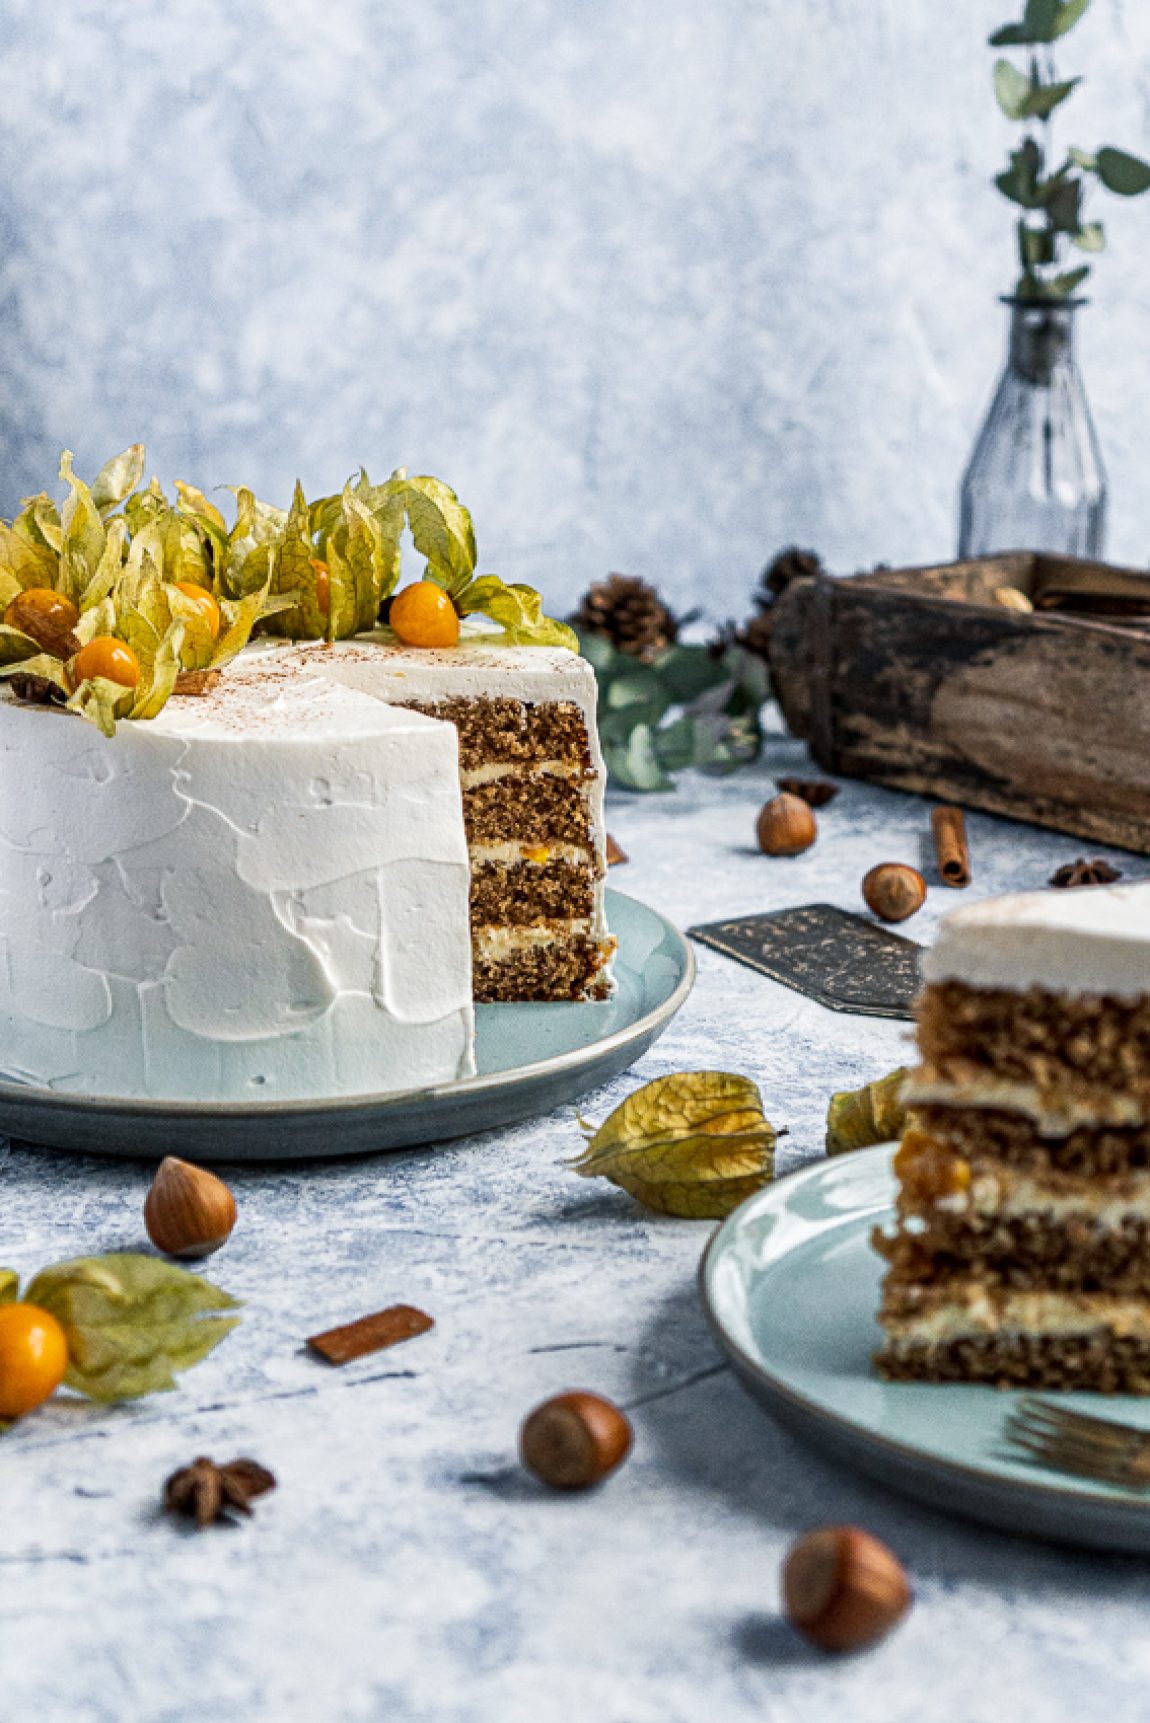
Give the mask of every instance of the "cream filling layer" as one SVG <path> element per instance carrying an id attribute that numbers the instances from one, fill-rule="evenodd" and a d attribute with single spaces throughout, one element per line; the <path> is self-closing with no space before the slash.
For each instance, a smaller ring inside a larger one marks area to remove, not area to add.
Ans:
<path id="1" fill-rule="evenodd" d="M 1074 1216 L 1083 1216 L 1100 1228 L 1118 1227 L 1129 1218 L 1150 1222 L 1150 1170 L 1139 1169 L 1112 1178 L 1039 1177 L 1005 1166 L 989 1170 L 976 1166 L 969 1190 L 941 1198 L 932 1206 L 946 1213 L 966 1213 L 1012 1220 L 1035 1215 L 1058 1223 Z"/>
<path id="2" fill-rule="evenodd" d="M 902 1090 L 903 1104 L 911 1107 L 931 1105 L 1016 1112 L 1031 1120 L 1042 1137 L 1061 1138 L 1082 1127 L 1136 1127 L 1146 1123 L 1146 1108 L 1135 1096 L 1100 1089 L 1079 1095 L 1046 1092 L 1031 1083 L 980 1076 L 958 1083 L 926 1068 L 911 1074 Z"/>
<path id="3" fill-rule="evenodd" d="M 487 863 L 511 867 L 525 861 L 543 865 L 547 861 L 560 859 L 583 865 L 593 865 L 596 856 L 590 847 L 567 842 L 549 841 L 540 845 L 514 840 L 472 842 L 469 846 L 469 855 L 473 867 Z"/>
<path id="4" fill-rule="evenodd" d="M 1011 1291 L 994 1295 L 981 1285 L 972 1284 L 947 1300 L 915 1314 L 883 1316 L 883 1326 L 890 1338 L 943 1343 L 961 1338 L 1011 1333 L 1061 1335 L 1089 1333 L 1104 1329 L 1119 1338 L 1150 1339 L 1150 1300 L 1097 1293 L 1058 1293 L 1043 1291 Z"/>
<path id="5" fill-rule="evenodd" d="M 572 918 L 563 920 L 552 920 L 528 926 L 492 925 L 473 929 L 473 950 L 476 956 L 497 962 L 506 960 L 522 952 L 579 937 L 586 937 L 592 934 L 592 923 L 586 918 Z"/>
<path id="6" fill-rule="evenodd" d="M 527 778 L 553 777 L 568 782 L 586 782 L 597 776 L 591 769 L 559 761 L 549 761 L 491 762 L 474 767 L 460 769 L 460 782 L 464 790 L 508 778 Z"/>

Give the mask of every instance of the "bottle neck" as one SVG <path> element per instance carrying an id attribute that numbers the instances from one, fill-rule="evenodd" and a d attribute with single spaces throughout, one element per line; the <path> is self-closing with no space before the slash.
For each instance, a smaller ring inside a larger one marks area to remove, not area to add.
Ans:
<path id="1" fill-rule="evenodd" d="M 1077 307 L 1075 303 L 1058 304 L 1035 301 L 1012 301 L 1008 357 L 1011 368 L 1029 384 L 1048 387 L 1060 371 L 1072 370 L 1074 366 L 1074 323 Z"/>

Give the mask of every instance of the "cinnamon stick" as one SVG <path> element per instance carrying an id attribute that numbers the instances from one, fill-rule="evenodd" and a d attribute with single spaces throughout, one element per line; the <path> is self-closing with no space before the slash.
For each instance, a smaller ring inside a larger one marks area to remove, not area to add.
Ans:
<path id="1" fill-rule="evenodd" d="M 307 1347 L 334 1365 L 340 1365 L 411 1338 L 434 1327 L 433 1319 L 417 1308 L 400 1304 L 306 1339 Z"/>
<path id="2" fill-rule="evenodd" d="M 932 810 L 932 828 L 939 874 L 944 884 L 953 888 L 965 888 L 971 881 L 971 864 L 963 809 L 951 806 L 939 806 Z"/>

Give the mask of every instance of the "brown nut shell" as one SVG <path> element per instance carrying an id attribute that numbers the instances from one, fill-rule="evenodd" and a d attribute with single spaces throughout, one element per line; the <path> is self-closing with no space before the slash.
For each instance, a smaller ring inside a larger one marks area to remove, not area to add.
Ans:
<path id="1" fill-rule="evenodd" d="M 793 1545 L 784 1563 L 782 1581 L 785 1609 L 789 1620 L 810 1642 L 830 1652 L 853 1652 L 878 1642 L 892 1630 L 910 1608 L 911 1594 L 905 1568 L 891 1550 L 872 1534 L 853 1526 L 832 1526 L 807 1533 Z"/>
<path id="2" fill-rule="evenodd" d="M 608 1399 L 587 1391 L 572 1391 L 555 1397 L 541 1404 L 526 1418 L 520 1430 L 519 1449 L 523 1465 L 549 1487 L 566 1490 L 584 1489 L 603 1480 L 622 1463 L 632 1446 L 632 1428 L 625 1414 Z"/>
<path id="3" fill-rule="evenodd" d="M 885 863 L 872 868 L 862 880 L 862 895 L 869 909 L 882 920 L 888 922 L 901 922 L 914 914 L 922 907 L 927 895 L 927 886 L 922 874 L 906 864 Z"/>
<path id="4" fill-rule="evenodd" d="M 158 1249 L 169 1255 L 190 1258 L 206 1256 L 222 1245 L 232 1233 L 237 1217 L 235 1200 L 228 1186 L 211 1172 L 175 1157 L 168 1157 L 160 1164 L 145 1200 L 144 1217 L 149 1237 Z"/>
<path id="5" fill-rule="evenodd" d="M 803 853 L 816 841 L 818 828 L 815 816 L 809 804 L 799 796 L 788 792 L 781 792 L 765 804 L 759 813 L 756 830 L 759 847 L 766 855 L 787 856 Z"/>

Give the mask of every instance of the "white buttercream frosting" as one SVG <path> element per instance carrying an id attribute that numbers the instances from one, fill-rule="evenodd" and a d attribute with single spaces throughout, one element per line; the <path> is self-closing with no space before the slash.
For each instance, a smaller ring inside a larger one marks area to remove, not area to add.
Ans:
<path id="1" fill-rule="evenodd" d="M 943 1343 L 961 1338 L 1005 1333 L 1065 1335 L 1105 1331 L 1120 1337 L 1150 1339 L 1150 1306 L 1144 1298 L 1098 1293 L 1009 1290 L 1005 1292 L 969 1282 L 942 1303 L 926 1293 L 921 1312 L 883 1314 L 882 1325 L 892 1339 Z"/>
<path id="2" fill-rule="evenodd" d="M 958 981 L 977 988 L 1023 991 L 1033 987 L 1080 996 L 1103 995 L 1130 999 L 1150 994 L 1150 883 L 1009 895 L 965 906 L 948 916 L 922 965 L 926 982 Z"/>

